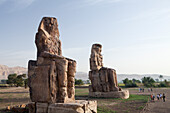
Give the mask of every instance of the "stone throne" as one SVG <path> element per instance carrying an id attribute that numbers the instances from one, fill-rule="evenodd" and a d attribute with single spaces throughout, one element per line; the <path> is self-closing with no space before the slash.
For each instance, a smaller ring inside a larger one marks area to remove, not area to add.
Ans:
<path id="1" fill-rule="evenodd" d="M 103 66 L 103 58 L 101 54 L 102 49 L 102 45 L 100 44 L 93 44 L 91 49 L 90 64 L 90 70 L 92 71 L 89 71 L 89 78 L 91 81 L 91 85 L 89 87 L 89 96 L 92 97 L 109 97 L 118 98 L 122 98 L 126 99 L 129 98 L 129 94 L 128 90 L 124 90 L 124 91 L 120 88 L 118 86 L 117 79 L 116 70 L 110 68 L 104 67 Z"/>
<path id="2" fill-rule="evenodd" d="M 90 113 L 93 112 L 97 112 L 97 102 L 95 101 L 75 100 L 75 87 L 74 85 L 75 81 L 76 65 L 76 61 L 62 56 L 61 42 L 59 39 L 59 33 L 57 20 L 56 18 L 48 17 L 44 17 L 41 21 L 40 25 L 39 26 L 38 31 L 36 34 L 35 41 L 37 49 L 37 60 L 30 60 L 28 64 L 28 83 L 30 90 L 30 97 L 32 101 L 33 102 L 28 105 L 29 107 L 29 112 L 32 113 L 73 113 L 82 113 L 86 112 Z"/>

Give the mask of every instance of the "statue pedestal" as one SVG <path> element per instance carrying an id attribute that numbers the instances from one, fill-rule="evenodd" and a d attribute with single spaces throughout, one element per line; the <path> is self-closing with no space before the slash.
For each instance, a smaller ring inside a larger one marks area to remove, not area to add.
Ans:
<path id="1" fill-rule="evenodd" d="M 97 113 L 97 101 L 93 101 L 89 100 L 91 101 L 83 100 L 76 100 L 75 102 L 65 103 L 55 103 L 51 104 L 45 103 L 35 103 L 33 102 L 28 105 L 29 111 L 29 113 Z"/>
<path id="2" fill-rule="evenodd" d="M 125 99 L 129 98 L 129 91 L 127 90 L 121 90 L 123 91 L 119 91 L 105 92 L 89 92 L 89 97 L 103 98 L 120 98 Z"/>

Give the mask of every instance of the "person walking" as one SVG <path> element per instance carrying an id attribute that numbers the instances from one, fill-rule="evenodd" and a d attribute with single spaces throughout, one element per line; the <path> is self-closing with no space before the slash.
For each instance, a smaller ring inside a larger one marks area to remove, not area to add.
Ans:
<path id="1" fill-rule="evenodd" d="M 163 102 L 165 102 L 165 94 L 163 92 Z"/>
<path id="2" fill-rule="evenodd" d="M 152 99 L 153 97 L 153 102 L 155 98 L 155 97 L 154 93 Z"/>
<path id="3" fill-rule="evenodd" d="M 150 88 L 148 88 L 148 92 L 150 92 Z"/>
<path id="4" fill-rule="evenodd" d="M 153 95 L 152 94 L 150 95 L 151 101 L 153 101 Z"/>
<path id="5" fill-rule="evenodd" d="M 159 100 L 160 96 L 159 98 L 159 94 L 157 94 L 157 100 Z"/>
<path id="6" fill-rule="evenodd" d="M 162 94 L 160 92 L 160 98 L 162 101 Z"/>

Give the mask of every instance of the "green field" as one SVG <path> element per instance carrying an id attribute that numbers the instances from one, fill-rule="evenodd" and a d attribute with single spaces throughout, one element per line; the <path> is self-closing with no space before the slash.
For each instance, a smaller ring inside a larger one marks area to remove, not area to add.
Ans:
<path id="1" fill-rule="evenodd" d="M 76 88 L 75 91 L 75 95 L 78 96 L 88 96 L 89 91 L 88 90 L 87 88 Z"/>
<path id="2" fill-rule="evenodd" d="M 90 100 L 97 100 L 97 102 L 98 108 L 97 106 L 98 113 L 120 113 L 118 112 L 122 113 L 127 112 L 132 113 L 139 112 L 143 109 L 147 102 L 149 97 L 148 95 L 142 95 L 130 94 L 130 97 L 127 99 L 122 99 L 106 98 L 108 99 L 102 98 L 87 98 Z M 77 98 L 78 97 L 84 97 L 85 100 L 88 96 L 88 92 L 89 92 L 87 88 L 76 88 L 75 93 Z M 129 89 L 132 91 L 138 91 L 138 89 L 134 88 Z"/>

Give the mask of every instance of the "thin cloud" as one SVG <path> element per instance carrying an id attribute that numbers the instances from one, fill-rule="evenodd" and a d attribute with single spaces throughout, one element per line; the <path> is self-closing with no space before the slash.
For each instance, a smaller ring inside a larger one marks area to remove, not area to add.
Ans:
<path id="1" fill-rule="evenodd" d="M 0 53 L 1 59 L 16 59 L 23 58 L 24 56 L 24 58 L 29 56 L 29 57 L 34 55 L 34 52 L 32 51 L 1 51 Z"/>
<path id="2" fill-rule="evenodd" d="M 123 46 L 111 48 L 108 49 L 103 51 L 105 53 L 103 54 L 108 53 L 113 53 L 120 52 L 124 51 L 123 52 L 131 51 L 135 52 L 133 51 L 141 51 L 141 50 L 145 51 L 146 49 L 146 51 L 156 49 L 154 50 L 163 49 L 164 48 L 169 49 L 170 46 L 168 44 L 160 43 L 161 44 L 155 43 L 147 43 L 145 42 L 147 41 L 143 40 L 144 42 L 140 44 L 141 43 L 137 43 L 133 45 L 130 45 L 122 47 Z M 151 39 L 145 39 L 147 40 L 156 40 L 153 38 L 149 38 Z"/>
<path id="3" fill-rule="evenodd" d="M 1 0 L 0 3 L 0 5 L 4 5 L 4 4 L 8 6 L 9 5 L 10 6 L 8 10 L 8 12 L 12 12 L 18 10 L 20 10 L 26 8 L 32 4 L 32 3 L 36 1 L 37 0 Z"/>
<path id="4" fill-rule="evenodd" d="M 154 36 L 156 37 L 146 37 L 140 38 L 137 40 L 142 41 L 149 41 L 162 40 L 169 40 L 170 38 L 170 37 L 160 36 L 162 37 L 158 37 Z"/>
<path id="5" fill-rule="evenodd" d="M 23 5 L 28 6 L 32 4 L 35 0 L 16 0 L 14 1 L 18 4 L 16 5 Z"/>
<path id="6" fill-rule="evenodd" d="M 122 2 L 124 0 L 85 0 L 86 3 L 90 5 L 95 5 L 101 3 L 113 3 Z"/>
<path id="7" fill-rule="evenodd" d="M 0 64 L 2 64 L 12 66 L 20 65 L 21 66 L 26 67 L 27 65 L 28 60 L 32 60 L 35 59 L 35 52 L 30 50 L 31 51 L 26 50 L 28 51 L 1 51 L 0 54 L 1 58 L 0 60 Z"/>
<path id="8" fill-rule="evenodd" d="M 168 17 L 169 18 L 170 9 L 160 9 L 158 10 L 152 10 L 145 12 L 143 12 L 133 17 L 122 20 L 119 22 L 125 21 L 123 22 L 132 21 L 144 19 L 147 19 L 155 21 L 158 20 L 165 20 L 163 19 Z"/>
<path id="9" fill-rule="evenodd" d="M 89 50 L 89 47 L 86 47 L 82 48 L 68 48 L 63 50 L 63 53 L 67 54 L 65 55 L 70 54 L 75 54 L 84 53 L 84 52 Z"/>

